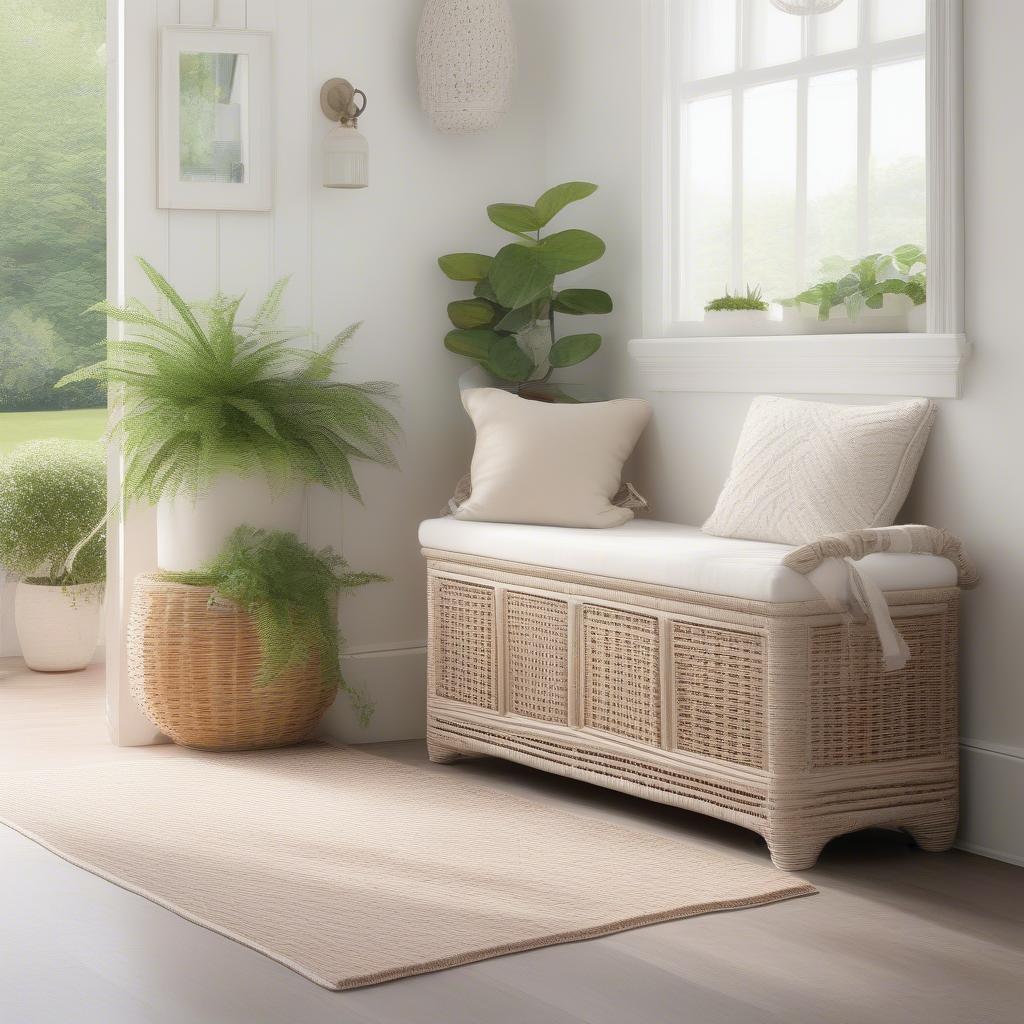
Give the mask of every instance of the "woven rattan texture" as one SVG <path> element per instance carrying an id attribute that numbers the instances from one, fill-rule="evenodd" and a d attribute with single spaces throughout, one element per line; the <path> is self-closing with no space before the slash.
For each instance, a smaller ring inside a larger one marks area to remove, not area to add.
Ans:
<path id="1" fill-rule="evenodd" d="M 426 0 L 417 38 L 417 58 L 421 103 L 437 130 L 448 133 L 475 133 L 493 128 L 511 107 L 513 75 L 516 64 L 515 36 L 508 0 Z"/>
<path id="2" fill-rule="evenodd" d="M 520 563 L 453 563 L 448 552 L 431 558 L 428 747 L 432 759 L 443 763 L 465 756 L 492 755 L 734 822 L 764 835 L 776 865 L 792 871 L 812 867 L 825 843 L 834 836 L 876 825 L 905 828 L 925 850 L 948 850 L 957 830 L 956 656 L 958 590 L 945 588 L 887 594 L 895 622 L 911 648 L 911 663 L 900 673 L 883 673 L 877 640 L 866 626 L 819 603 L 774 606 L 685 592 L 649 591 L 626 582 L 616 590 L 605 580 L 576 577 L 555 580 Z M 442 682 L 461 658 L 490 671 L 492 684 L 469 694 Z M 567 721 L 554 721 L 554 707 L 561 714 L 562 679 L 568 677 Z M 459 610 L 471 597 L 476 615 Z"/>
<path id="3" fill-rule="evenodd" d="M 568 607 L 566 602 L 510 591 L 505 601 L 506 659 L 506 678 L 508 710 L 512 713 L 542 721 L 564 724 L 568 722 L 569 653 L 568 648 Z"/>
<path id="4" fill-rule="evenodd" d="M 254 684 L 263 658 L 251 617 L 227 603 L 209 607 L 211 588 L 183 586 L 143 575 L 136 582 L 127 640 L 127 662 L 132 695 L 153 724 L 178 744 L 210 750 L 239 750 L 284 746 L 308 739 L 336 694 L 324 685 L 317 661 L 287 672 L 267 687 Z"/>
<path id="5" fill-rule="evenodd" d="M 632 794 L 684 806 L 686 800 L 699 801 L 702 807 L 713 808 L 719 817 L 761 829 L 765 815 L 765 795 L 763 785 L 759 788 L 734 781 L 724 782 L 708 774 L 656 764 L 640 756 L 629 756 L 604 750 L 593 737 L 556 738 L 517 734 L 509 729 L 454 721 L 439 714 L 429 722 L 429 735 L 441 744 L 450 744 L 457 750 L 468 737 L 474 745 L 484 745 L 491 753 L 500 753 L 522 763 L 541 768 L 558 766 L 562 774 L 613 787 Z"/>
<path id="6" fill-rule="evenodd" d="M 433 605 L 438 641 L 435 653 L 437 660 L 433 691 L 437 696 L 489 709 L 497 709 L 495 618 L 495 597 L 493 588 L 442 578 L 437 581 Z"/>
<path id="7" fill-rule="evenodd" d="M 933 614 L 898 619 L 898 627 L 912 653 L 907 667 L 899 672 L 886 674 L 881 670 L 878 640 L 869 624 L 819 627 L 811 631 L 809 675 L 810 715 L 810 759 L 814 768 L 867 764 L 940 756 L 948 752 L 956 727 L 956 707 L 950 682 L 955 673 L 953 646 L 947 642 L 950 628 L 947 614 Z"/>
<path id="8" fill-rule="evenodd" d="M 676 709 L 676 740 L 678 749 L 760 769 L 766 768 L 764 669 L 766 640 L 762 634 L 685 622 L 674 622 L 672 626 L 672 654 Z"/>
<path id="9" fill-rule="evenodd" d="M 584 676 L 584 725 L 657 746 L 661 744 L 660 637 L 658 618 L 595 605 L 583 605 L 580 614 L 582 637 L 582 661 Z"/>

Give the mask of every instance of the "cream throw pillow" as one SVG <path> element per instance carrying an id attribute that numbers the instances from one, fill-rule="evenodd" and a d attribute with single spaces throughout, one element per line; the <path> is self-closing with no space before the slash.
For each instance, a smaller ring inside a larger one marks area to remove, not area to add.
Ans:
<path id="1" fill-rule="evenodd" d="M 455 518 L 464 520 L 591 528 L 616 527 L 634 518 L 632 510 L 613 506 L 612 500 L 620 488 L 622 468 L 651 417 L 651 406 L 644 400 L 624 400 L 587 404 L 550 404 L 525 400 L 497 389 L 480 388 L 463 390 L 461 399 L 476 428 L 476 445 L 471 467 L 472 494 L 455 512 Z"/>
<path id="2" fill-rule="evenodd" d="M 830 534 L 892 525 L 907 497 L 934 420 L 935 406 L 925 398 L 879 406 L 840 405 L 762 396 L 753 401 L 741 434 L 730 474 L 714 511 L 702 529 L 713 535 L 800 545 L 810 543 Z"/>

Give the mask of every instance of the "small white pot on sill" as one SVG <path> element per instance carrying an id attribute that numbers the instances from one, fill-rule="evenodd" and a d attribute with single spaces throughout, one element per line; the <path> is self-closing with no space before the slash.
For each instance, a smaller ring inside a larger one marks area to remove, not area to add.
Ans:
<path id="1" fill-rule="evenodd" d="M 282 491 L 273 487 L 264 476 L 244 477 L 226 474 L 219 477 L 197 498 L 185 495 L 161 499 L 157 511 L 157 558 L 159 569 L 175 572 L 192 571 L 203 567 L 220 553 L 228 537 L 241 525 L 262 529 L 300 533 L 303 525 L 306 503 L 306 485 L 299 484 Z"/>
<path id="2" fill-rule="evenodd" d="M 95 584 L 64 587 L 20 581 L 17 586 L 15 597 L 15 623 L 23 658 L 30 669 L 40 672 L 66 672 L 82 670 L 89 665 L 97 648 L 103 603 L 103 587 Z"/>
<path id="3" fill-rule="evenodd" d="M 781 307 L 771 304 L 767 310 L 705 310 L 704 315 L 704 323 L 709 333 L 716 336 L 745 335 L 753 335 L 765 332 L 769 324 L 780 322 L 782 318 Z"/>

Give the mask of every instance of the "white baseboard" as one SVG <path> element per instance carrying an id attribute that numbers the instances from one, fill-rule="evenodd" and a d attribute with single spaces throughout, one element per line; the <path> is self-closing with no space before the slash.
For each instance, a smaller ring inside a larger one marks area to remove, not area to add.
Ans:
<path id="1" fill-rule="evenodd" d="M 1024 749 L 966 739 L 961 741 L 961 826 L 957 844 L 958 849 L 1024 867 L 1024 816 L 1019 812 L 1024 803 Z"/>
<path id="2" fill-rule="evenodd" d="M 342 657 L 342 670 L 347 681 L 355 687 L 362 689 L 376 706 L 375 714 L 368 728 L 361 727 L 345 695 L 341 694 L 322 722 L 321 733 L 332 740 L 354 744 L 419 739 L 425 737 L 426 671 L 426 648 L 421 646 L 370 651 L 356 650 Z"/>

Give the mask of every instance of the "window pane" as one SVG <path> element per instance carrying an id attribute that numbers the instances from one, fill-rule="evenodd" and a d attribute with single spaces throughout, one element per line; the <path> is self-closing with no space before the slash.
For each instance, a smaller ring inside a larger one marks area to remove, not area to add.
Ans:
<path id="1" fill-rule="evenodd" d="M 860 0 L 844 0 L 839 6 L 830 12 L 815 16 L 813 20 L 813 28 L 815 39 L 815 51 L 819 54 L 833 53 L 854 48 L 858 45 L 860 4 Z"/>
<path id="2" fill-rule="evenodd" d="M 736 4 L 731 0 L 685 0 L 681 11 L 683 38 L 686 42 L 686 59 L 683 76 L 688 80 L 695 80 L 733 72 L 735 68 L 736 44 Z"/>
<path id="3" fill-rule="evenodd" d="M 872 81 L 872 129 L 870 175 L 869 242 L 872 251 L 884 251 L 905 243 L 924 245 L 926 241 L 926 100 L 925 60 L 920 59 L 875 68 Z"/>
<path id="4" fill-rule="evenodd" d="M 924 33 L 926 29 L 926 0 L 872 0 L 872 35 L 875 41 L 881 41 L 905 37 Z"/>
<path id="5" fill-rule="evenodd" d="M 683 110 L 684 178 L 682 183 L 683 211 L 682 307 L 681 319 L 699 319 L 705 303 L 722 294 L 730 283 L 732 254 L 732 133 L 731 97 L 723 96 L 691 102 Z"/>
<path id="6" fill-rule="evenodd" d="M 796 137 L 797 127 L 797 84 L 793 80 L 747 90 L 744 97 L 743 156 L 743 278 L 742 285 L 761 286 L 767 299 L 790 297 L 796 291 L 795 242 Z"/>
<path id="7" fill-rule="evenodd" d="M 857 255 L 857 183 L 858 161 L 857 118 L 858 102 L 857 73 L 853 70 L 812 77 L 808 87 L 807 244 L 804 283 L 813 284 L 822 278 L 821 262 L 831 257 L 841 256 L 851 260 Z"/>
<path id="8" fill-rule="evenodd" d="M 744 10 L 749 14 L 749 24 L 745 26 L 748 61 L 750 67 L 758 68 L 777 65 L 800 59 L 802 50 L 802 35 L 804 18 L 781 11 L 768 0 L 748 0 Z"/>

